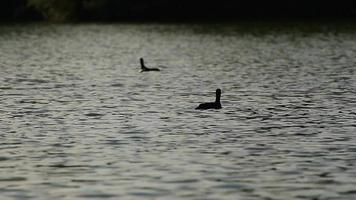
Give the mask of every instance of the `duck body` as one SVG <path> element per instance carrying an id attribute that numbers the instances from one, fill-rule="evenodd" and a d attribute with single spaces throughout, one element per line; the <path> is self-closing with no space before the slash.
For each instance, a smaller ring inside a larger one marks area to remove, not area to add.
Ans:
<path id="1" fill-rule="evenodd" d="M 140 58 L 141 70 L 141 72 L 156 71 L 160 71 L 160 69 L 156 68 L 149 68 L 145 66 L 143 58 Z"/>
<path id="2" fill-rule="evenodd" d="M 198 107 L 194 108 L 199 110 L 211 109 L 221 109 L 222 107 L 220 102 L 210 102 L 206 103 L 204 103 L 200 104 Z"/>
<path id="3" fill-rule="evenodd" d="M 201 104 L 197 107 L 195 109 L 203 110 L 210 109 L 221 109 L 222 107 L 220 101 L 221 94 L 221 90 L 219 89 L 217 89 L 216 92 L 216 98 L 215 102 L 201 103 L 203 104 Z"/>

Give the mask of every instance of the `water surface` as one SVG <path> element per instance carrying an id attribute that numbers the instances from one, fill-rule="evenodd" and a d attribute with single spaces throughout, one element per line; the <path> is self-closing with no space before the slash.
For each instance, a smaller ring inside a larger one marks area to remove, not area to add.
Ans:
<path id="1" fill-rule="evenodd" d="M 252 25 L 195 25 L 93 24 L 71 25 L 32 24 L 28 25 L 1 25 L 0 31 L 0 195 L 2 200 L 13 199 L 232 199 L 356 199 L 356 125 L 355 121 L 356 111 L 356 35 L 354 31 L 320 25 L 310 31 L 296 26 L 286 30 L 280 26 L 259 28 Z M 222 88 L 222 110 L 197 111 L 193 109 L 200 103 L 214 100 L 215 88 Z M 139 57 L 145 58 L 147 67 L 161 67 L 161 72 L 139 73 Z"/>

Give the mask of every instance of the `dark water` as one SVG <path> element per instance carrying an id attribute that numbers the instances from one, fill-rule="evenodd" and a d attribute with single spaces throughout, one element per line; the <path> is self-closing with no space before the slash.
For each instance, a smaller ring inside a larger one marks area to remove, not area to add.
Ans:
<path id="1" fill-rule="evenodd" d="M 312 31 L 296 28 L 282 30 L 270 28 L 258 28 L 251 24 L 246 28 L 235 25 L 54 25 L 30 25 L 0 26 L 0 199 L 224 199 L 356 199 L 356 193 L 356 67 L 356 32 L 319 26 Z M 199 103 L 214 100 L 215 88 L 222 88 L 222 110 L 200 111 L 193 110 Z M 139 73 L 139 57 L 145 57 L 147 66 L 162 68 L 160 73 Z"/>

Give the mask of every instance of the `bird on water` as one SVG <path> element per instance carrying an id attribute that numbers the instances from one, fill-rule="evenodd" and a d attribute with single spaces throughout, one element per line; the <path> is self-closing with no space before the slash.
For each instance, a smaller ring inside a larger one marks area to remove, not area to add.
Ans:
<path id="1" fill-rule="evenodd" d="M 217 89 L 216 92 L 216 98 L 215 102 L 201 103 L 203 104 L 201 104 L 197 107 L 194 109 L 199 109 L 203 110 L 208 109 L 221 109 L 222 107 L 220 101 L 221 94 L 221 90 L 219 89 Z"/>
<path id="2" fill-rule="evenodd" d="M 160 69 L 156 68 L 149 68 L 145 66 L 143 58 L 140 58 L 141 68 L 141 72 L 154 71 L 160 71 Z"/>

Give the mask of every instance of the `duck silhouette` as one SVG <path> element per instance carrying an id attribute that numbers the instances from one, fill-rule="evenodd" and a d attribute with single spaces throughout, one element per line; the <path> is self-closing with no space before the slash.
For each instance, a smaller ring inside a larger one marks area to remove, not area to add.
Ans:
<path id="1" fill-rule="evenodd" d="M 216 92 L 216 98 L 215 102 L 214 102 L 203 103 L 201 104 L 197 107 L 195 109 L 205 110 L 206 109 L 221 109 L 222 107 L 220 101 L 221 94 L 221 90 L 219 89 L 217 89 Z"/>
<path id="2" fill-rule="evenodd" d="M 160 69 L 156 68 L 149 68 L 145 66 L 143 58 L 140 58 L 141 68 L 141 72 L 154 71 L 160 71 Z"/>

